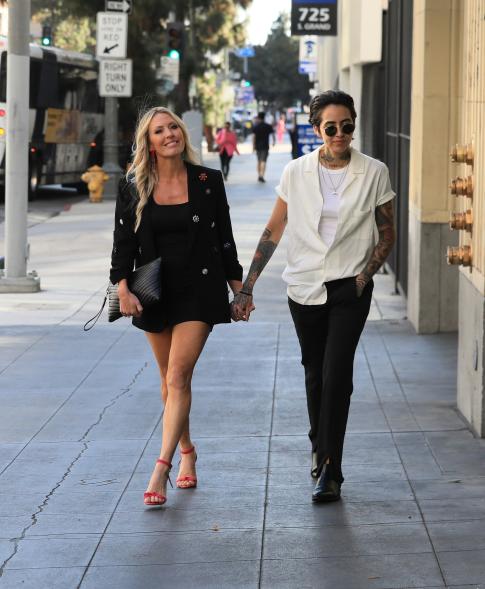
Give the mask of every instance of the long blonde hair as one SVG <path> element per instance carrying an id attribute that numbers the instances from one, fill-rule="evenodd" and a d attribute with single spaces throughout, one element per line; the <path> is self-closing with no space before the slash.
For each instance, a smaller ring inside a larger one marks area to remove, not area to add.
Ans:
<path id="1" fill-rule="evenodd" d="M 139 198 L 136 209 L 135 233 L 140 225 L 143 210 L 147 203 L 150 196 L 153 192 L 157 183 L 158 179 L 157 167 L 152 162 L 149 151 L 150 147 L 148 137 L 148 132 L 149 126 L 154 116 L 158 114 L 166 114 L 172 118 L 180 128 L 184 139 L 185 147 L 181 156 L 184 161 L 194 164 L 199 164 L 199 158 L 197 153 L 190 141 L 189 133 L 185 124 L 177 115 L 167 108 L 163 107 L 153 107 L 141 116 L 138 122 L 135 134 L 135 140 L 133 148 L 133 160 L 126 174 L 127 181 L 134 182 Z"/>

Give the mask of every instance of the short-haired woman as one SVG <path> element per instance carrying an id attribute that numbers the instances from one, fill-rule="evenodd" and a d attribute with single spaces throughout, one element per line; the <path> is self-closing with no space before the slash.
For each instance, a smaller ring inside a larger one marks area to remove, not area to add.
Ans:
<path id="1" fill-rule="evenodd" d="M 163 427 L 161 451 L 144 496 L 144 503 L 149 506 L 163 505 L 166 501 L 166 488 L 174 452 L 179 443 L 181 456 L 177 486 L 184 489 L 196 487 L 197 481 L 195 468 L 196 452 L 190 436 L 189 417 L 191 402 L 191 381 L 194 368 L 213 325 L 231 321 L 227 283 L 235 293 L 241 288 L 242 268 L 238 260 L 221 172 L 200 166 L 183 121 L 167 108 L 156 107 L 145 113 L 139 121 L 135 135 L 134 158 L 125 178 L 121 181 L 116 205 L 114 237 L 110 278 L 118 287 L 121 311 L 124 316 L 133 316 L 133 325 L 145 331 L 159 369 L 162 381 Z M 158 258 L 162 259 L 161 281 L 162 287 L 162 302 L 144 309 L 137 297 L 129 290 L 128 279 L 133 269 Z"/>
<path id="2" fill-rule="evenodd" d="M 300 345 L 304 370 L 310 426 L 309 435 L 312 447 L 312 475 L 317 481 L 312 497 L 316 503 L 339 500 L 343 476 L 341 467 L 344 439 L 353 385 L 353 366 L 355 351 L 370 308 L 374 275 L 388 257 L 395 240 L 392 201 L 395 195 L 390 186 L 388 169 L 384 164 L 350 147 L 355 126 L 356 114 L 352 97 L 342 91 L 328 91 L 314 97 L 310 105 L 310 121 L 315 133 L 325 142 L 321 148 L 289 163 L 284 170 L 277 191 L 278 197 L 271 216 L 258 245 L 248 274 L 242 289 L 233 302 L 233 315 L 238 319 L 248 319 L 253 305 L 252 292 L 257 279 L 279 243 L 286 226 L 288 231 L 287 265 L 282 278 L 287 282 L 288 302 Z"/>

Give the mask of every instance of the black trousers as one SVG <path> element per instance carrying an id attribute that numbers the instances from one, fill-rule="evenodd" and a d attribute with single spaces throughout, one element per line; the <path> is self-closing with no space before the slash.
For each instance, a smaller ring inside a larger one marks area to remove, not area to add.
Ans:
<path id="1" fill-rule="evenodd" d="M 233 156 L 229 156 L 226 150 L 224 149 L 220 154 L 221 170 L 225 179 L 228 175 L 229 174 L 230 162 Z"/>
<path id="2" fill-rule="evenodd" d="M 312 451 L 317 453 L 319 475 L 325 463 L 329 458 L 328 477 L 341 484 L 344 480 L 341 467 L 344 441 L 350 404 L 350 399 L 353 389 L 353 368 L 355 352 L 370 308 L 373 286 L 372 279 L 366 286 L 361 296 L 357 297 L 355 277 L 326 282 L 327 294 L 327 302 L 322 305 L 300 305 L 289 298 L 289 306 L 301 348 L 302 362 L 305 372 L 305 382 L 310 426 L 309 435 L 312 445 Z"/>

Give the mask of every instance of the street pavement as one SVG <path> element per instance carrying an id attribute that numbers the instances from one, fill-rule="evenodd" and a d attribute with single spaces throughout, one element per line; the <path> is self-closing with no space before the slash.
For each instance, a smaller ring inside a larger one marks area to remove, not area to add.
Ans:
<path id="1" fill-rule="evenodd" d="M 123 319 L 109 325 L 105 317 L 89 334 L 82 331 L 82 324 L 98 310 L 107 281 L 114 202 L 92 204 L 85 200 L 30 228 L 31 258 L 28 268 L 37 270 L 42 281 L 40 294 L 0 294 L 0 588 L 84 589 L 235 588 L 304 589 L 485 588 L 485 480 L 484 441 L 474 437 L 456 410 L 456 334 L 416 336 L 405 317 L 405 300 L 395 293 L 390 275 L 377 275 L 372 311 L 356 355 L 355 385 L 344 455 L 343 501 L 335 504 L 313 506 L 305 395 L 298 345 L 287 308 L 281 273 L 284 263 L 284 239 L 254 290 L 257 309 L 249 322 L 215 327 L 194 374 L 191 426 L 198 453 L 199 487 L 195 490 L 169 490 L 168 504 L 160 509 L 146 509 L 141 498 L 159 450 L 161 409 L 158 373 L 143 334 Z M 240 257 L 246 270 L 275 198 L 273 188 L 289 156 L 288 145 L 279 146 L 269 157 L 267 184 L 256 183 L 255 160 L 246 144 L 234 159 L 227 189 Z M 205 162 L 217 166 L 215 155 L 208 155 Z"/>

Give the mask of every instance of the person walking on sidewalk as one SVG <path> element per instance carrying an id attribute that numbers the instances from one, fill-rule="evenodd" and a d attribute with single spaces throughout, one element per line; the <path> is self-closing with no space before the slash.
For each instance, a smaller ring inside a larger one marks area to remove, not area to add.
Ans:
<path id="1" fill-rule="evenodd" d="M 234 153 L 240 154 L 237 147 L 237 135 L 231 129 L 231 123 L 226 121 L 224 128 L 219 131 L 216 136 L 216 142 L 218 146 L 221 166 L 221 170 L 225 180 L 227 180 L 230 168 L 230 162 Z"/>
<path id="2" fill-rule="evenodd" d="M 258 114 L 257 121 L 253 128 L 253 151 L 256 152 L 257 158 L 257 165 L 258 181 L 264 183 L 265 179 L 264 177 L 266 168 L 266 164 L 269 152 L 269 137 L 272 136 L 272 145 L 275 146 L 275 136 L 273 127 L 265 122 L 265 112 L 259 112 Z"/>
<path id="3" fill-rule="evenodd" d="M 277 141 L 279 144 L 283 143 L 284 135 L 286 131 L 286 119 L 284 114 L 281 114 L 277 123 L 276 129 L 276 133 Z"/>
<path id="4" fill-rule="evenodd" d="M 315 502 L 338 501 L 343 477 L 341 464 L 350 400 L 353 389 L 353 367 L 355 351 L 370 308 L 374 275 L 389 255 L 395 240 L 392 200 L 396 194 L 391 189 L 388 170 L 384 164 L 350 147 L 355 126 L 356 114 L 352 97 L 342 91 L 327 91 L 313 98 L 310 105 L 310 121 L 315 132 L 325 143 L 320 149 L 290 162 L 285 168 L 276 191 L 278 197 L 271 216 L 258 245 L 243 287 L 233 302 L 233 317 L 248 320 L 253 304 L 253 288 L 288 225 L 287 265 L 283 275 L 287 287 L 289 307 L 301 348 L 310 425 L 309 436 L 312 447 L 312 475 L 317 481 L 312 497 Z"/>
<path id="5" fill-rule="evenodd" d="M 231 321 L 227 283 L 235 293 L 241 288 L 242 268 L 238 260 L 221 172 L 198 165 L 196 153 L 190 143 L 188 132 L 182 120 L 166 108 L 156 107 L 151 109 L 142 116 L 136 129 L 134 158 L 125 178 L 121 180 L 116 204 L 114 238 L 110 276 L 111 282 L 118 285 L 121 313 L 132 318 L 133 325 L 145 331 L 160 372 L 162 383 L 161 392 L 164 406 L 161 450 L 143 500 L 148 507 L 166 503 L 166 488 L 175 448 L 180 445 L 181 461 L 176 485 L 183 490 L 197 485 L 195 466 L 197 456 L 191 439 L 189 425 L 192 374 L 213 325 Z M 160 304 L 143 309 L 138 299 L 129 289 L 127 280 L 133 269 L 158 258 L 162 259 L 161 281 L 162 299 Z"/>

